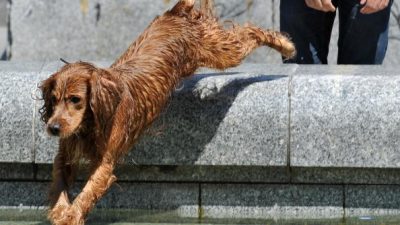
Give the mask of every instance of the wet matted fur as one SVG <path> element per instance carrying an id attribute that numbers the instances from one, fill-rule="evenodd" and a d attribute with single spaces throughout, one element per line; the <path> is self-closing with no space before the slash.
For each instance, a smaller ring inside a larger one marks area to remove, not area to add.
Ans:
<path id="1" fill-rule="evenodd" d="M 255 48 L 261 46 L 268 46 L 277 50 L 285 57 L 290 58 L 295 54 L 295 48 L 287 37 L 278 32 L 261 29 L 251 25 L 239 26 L 235 25 L 229 29 L 225 29 L 212 14 L 210 10 L 199 10 L 194 8 L 194 0 L 180 0 L 173 8 L 155 19 L 136 41 L 131 44 L 127 51 L 108 68 L 99 68 L 90 63 L 80 62 L 67 64 L 40 84 L 45 105 L 41 109 L 42 120 L 46 123 L 49 133 L 60 137 L 59 149 L 54 162 L 53 171 L 53 179 L 50 192 L 50 207 L 48 217 L 53 224 L 62 225 L 84 224 L 86 216 L 115 180 L 113 171 L 120 158 L 132 147 L 139 136 L 159 115 L 168 101 L 172 92 L 182 79 L 193 74 L 199 66 L 220 69 L 236 66 Z M 80 158 L 88 159 L 91 170 L 90 176 L 81 193 L 71 203 L 68 196 L 68 190 L 73 181 Z"/>

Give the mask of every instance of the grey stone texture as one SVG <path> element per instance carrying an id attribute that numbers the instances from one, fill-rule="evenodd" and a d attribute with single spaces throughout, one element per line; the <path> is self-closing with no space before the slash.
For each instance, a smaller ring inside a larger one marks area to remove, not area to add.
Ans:
<path id="1" fill-rule="evenodd" d="M 341 67 L 303 67 L 296 72 L 291 81 L 291 166 L 328 167 L 372 167 L 385 168 L 398 167 L 400 163 L 400 156 L 398 152 L 399 128 L 400 111 L 398 93 L 400 79 L 390 74 L 383 74 L 391 71 L 383 71 L 381 67 L 364 67 L 345 66 Z"/>
<path id="2" fill-rule="evenodd" d="M 11 12 L 12 48 L 12 59 L 25 59 L 29 58 L 42 59 L 50 59 L 55 60 L 61 57 L 79 60 L 91 60 L 109 58 L 115 58 L 121 54 L 127 48 L 131 42 L 152 20 L 155 16 L 164 11 L 171 5 L 163 1 L 152 2 L 141 0 L 119 2 L 102 0 L 98 1 L 75 1 L 73 2 L 61 0 L 53 1 L 49 2 L 44 0 L 36 1 L 25 1 L 13 1 Z M 34 35 L 34 41 L 25 37 Z M 25 51 L 29 49 L 32 51 Z"/>
<path id="3" fill-rule="evenodd" d="M 0 84 L 1 91 L 0 100 L 0 135 L 1 139 L 0 148 L 0 162 L 31 162 L 34 153 L 33 146 L 33 133 L 32 120 L 35 116 L 34 105 L 35 103 L 33 95 L 36 88 L 36 74 L 41 68 L 42 63 L 25 63 L 24 66 L 20 66 L 16 63 L 12 63 L 0 62 L 2 82 Z"/>
<path id="4" fill-rule="evenodd" d="M 206 184 L 202 186 L 202 209 L 204 218 L 243 218 L 266 219 L 297 219 L 312 218 L 316 219 L 321 218 L 340 218 L 344 216 L 343 201 L 344 201 L 341 186 L 323 186 L 293 185 L 241 185 L 219 184 Z"/>
<path id="5" fill-rule="evenodd" d="M 286 65 L 282 67 L 253 64 L 245 64 L 239 67 L 227 70 L 227 73 L 205 70 L 199 72 L 205 72 L 183 82 L 182 88 L 175 93 L 166 111 L 150 130 L 134 148 L 124 162 L 128 164 L 153 165 L 246 165 L 269 166 L 286 166 L 286 155 L 288 139 L 287 129 L 288 113 L 288 75 L 298 67 L 294 65 Z M 52 163 L 57 147 L 56 139 L 49 137 L 44 130 L 43 124 L 37 117 L 35 121 L 37 150 L 35 154 L 35 163 Z M 57 63 L 51 63 L 45 65 L 39 76 L 39 80 L 43 80 L 63 64 Z M 99 61 L 98 65 L 105 66 L 110 63 Z M 251 137 L 253 141 L 243 141 Z M 42 106 L 39 102 L 36 110 Z M 181 137 L 178 143 L 176 137 Z"/>
<path id="6" fill-rule="evenodd" d="M 127 183 L 116 183 L 110 190 L 105 198 L 101 200 L 97 206 L 99 208 L 105 208 L 111 205 L 115 208 L 135 209 L 146 210 L 168 210 L 176 212 L 177 216 L 184 217 L 196 217 L 198 210 L 198 202 L 199 190 L 197 184 L 182 184 L 154 183 L 135 183 L 131 184 Z"/>
<path id="7" fill-rule="evenodd" d="M 289 182 L 289 170 L 285 167 L 271 167 L 249 166 L 196 166 L 192 165 L 184 166 L 178 166 L 168 165 L 170 166 L 141 165 L 133 166 L 124 164 L 117 167 L 115 174 L 119 181 L 126 182 L 210 182 L 222 182 L 235 183 L 244 182 L 242 183 L 251 182 L 262 183 L 266 182 L 275 183 L 285 183 Z M 51 179 L 51 170 L 52 168 L 50 164 L 38 164 L 35 173 L 35 179 L 50 181 Z M 5 174 L 9 170 L 9 167 L 2 168 L 0 163 L 0 178 L 3 170 Z M 87 175 L 86 173 L 80 173 L 78 179 L 83 181 Z M 29 170 L 31 174 L 31 179 L 33 171 Z M 18 177 L 18 173 L 15 173 L 15 177 Z"/>
<path id="8" fill-rule="evenodd" d="M 397 88 L 399 84 L 397 67 L 387 68 L 376 66 L 302 66 L 292 65 L 274 66 L 263 64 L 245 64 L 239 67 L 220 72 L 203 69 L 195 76 L 183 82 L 182 87 L 178 88 L 165 112 L 125 160 L 128 165 L 181 166 L 235 166 L 284 167 L 288 165 L 287 157 L 290 151 L 290 165 L 296 167 L 372 167 L 385 168 L 398 167 L 397 141 L 399 109 Z M 3 76 L 0 114 L 2 129 L 1 162 L 22 162 L 51 163 L 57 148 L 57 139 L 48 137 L 45 131 L 43 122 L 39 120 L 38 111 L 42 104 L 38 97 L 37 85 L 60 67 L 62 62 L 40 63 L 0 63 Z M 110 62 L 98 62 L 99 66 L 107 66 Z M 289 113 L 291 140 L 289 144 Z"/>
<path id="9" fill-rule="evenodd" d="M 119 57 L 130 44 L 148 25 L 156 16 L 161 14 L 172 6 L 175 1 L 155 1 L 135 0 L 120 2 L 102 0 L 90 1 L 78 1 L 72 2 L 60 0 L 50 2 L 42 0 L 38 1 L 23 1 L 17 0 L 12 2 L 11 14 L 12 60 L 30 59 L 55 60 L 61 57 L 78 60 L 99 60 Z M 221 18 L 228 20 L 234 18 L 235 22 L 242 23 L 249 21 L 253 21 L 260 26 L 269 28 L 273 22 L 271 3 L 259 0 L 244 2 L 240 0 L 231 1 L 222 0 L 216 2 L 216 9 Z M 257 51 L 252 57 L 253 61 L 263 62 L 274 61 L 280 61 L 280 56 L 264 48 Z M 28 34 L 34 36 L 34 39 L 26 38 Z"/>
<path id="10" fill-rule="evenodd" d="M 140 141 L 117 169 L 118 182 L 99 204 L 98 208 L 134 208 L 136 216 L 147 215 L 172 221 L 176 218 L 187 218 L 222 219 L 228 217 L 261 220 L 319 218 L 333 218 L 400 214 L 400 205 L 398 200 L 400 179 L 398 146 L 400 81 L 398 67 L 368 66 L 316 66 L 244 64 L 239 67 L 220 72 L 204 69 L 198 70 L 198 75 L 184 81 L 173 95 L 170 104 L 157 122 Z M 38 110 L 42 105 L 37 88 L 38 84 L 61 67 L 62 62 L 0 62 L 0 123 L 0 197 L 0 208 L 23 209 L 46 206 L 47 189 L 53 158 L 57 149 L 57 138 L 49 139 L 39 118 Z M 120 218 L 129 213 L 102 215 L 95 218 Z M 108 66 L 110 61 L 94 63 L 100 66 Z M 77 180 L 86 180 L 86 174 L 82 173 Z"/>
<path id="11" fill-rule="evenodd" d="M 61 57 L 77 60 L 90 60 L 113 59 L 119 56 L 140 33 L 145 29 L 155 16 L 159 15 L 172 6 L 175 1 L 158 1 L 133 0 L 122 2 L 118 2 L 102 0 L 90 1 L 76 1 L 72 3 L 66 0 L 48 1 L 42 0 L 38 1 L 34 0 L 13 0 L 11 10 L 11 33 L 11 59 L 16 60 L 27 59 L 46 60 L 55 60 Z M 279 30 L 279 0 L 268 1 L 256 0 L 247 1 L 237 0 L 216 0 L 216 11 L 222 20 L 231 20 L 240 24 L 250 22 L 264 28 Z M 399 19 L 400 11 L 398 2 L 394 2 L 390 22 L 390 40 L 385 65 L 396 65 L 400 57 L 398 50 L 400 46 L 399 34 L 400 30 Z M 248 58 L 246 62 L 281 64 L 281 57 L 268 48 L 260 48 Z M 333 28 L 328 62 L 336 65 L 338 32 L 338 17 Z M 4 6 L 0 6 L 0 10 L 6 11 Z M 25 38 L 33 35 L 36 38 Z"/>
<path id="12" fill-rule="evenodd" d="M 0 163 L 0 183 L 2 179 L 3 180 L 34 180 L 35 178 L 35 174 L 36 166 L 31 163 Z"/>
<path id="13" fill-rule="evenodd" d="M 122 209 L 134 211 L 137 217 L 136 220 L 140 220 L 140 217 L 147 217 L 151 216 L 156 217 L 165 221 L 180 218 L 198 218 L 198 202 L 199 190 L 198 185 L 194 184 L 145 183 L 118 183 L 113 185 L 104 197 L 100 200 L 96 206 L 98 209 L 107 208 Z M 47 208 L 48 202 L 47 195 L 49 183 L 45 182 L 0 182 L 0 194 L 7 198 L 0 198 L 0 215 L 6 209 L 19 209 L 21 213 L 25 210 L 34 209 L 42 210 Z M 79 189 L 82 184 L 78 183 L 71 193 L 75 196 L 79 191 Z M 109 215 L 102 218 L 106 219 L 119 218 L 118 215 Z M 100 219 L 102 219 L 101 215 L 94 215 Z"/>
<path id="14" fill-rule="evenodd" d="M 400 185 L 400 170 L 397 168 L 388 168 L 384 169 L 380 168 L 370 168 L 366 167 L 358 168 L 322 167 L 291 167 L 291 182 L 296 183 L 321 184 L 371 184 L 393 184 Z"/>
<path id="15" fill-rule="evenodd" d="M 97 205 L 98 208 L 104 208 L 111 205 L 116 208 L 151 210 L 177 210 L 177 212 L 186 206 L 191 207 L 197 205 L 198 195 L 198 185 L 194 185 L 159 183 L 155 184 L 147 183 L 136 183 L 132 184 L 124 183 L 116 183 L 112 187 L 106 195 Z M 11 198 L 3 198 L 0 202 L 0 206 L 7 207 L 29 206 L 42 207 L 47 206 L 47 191 L 50 183 L 26 182 L 0 182 L 2 196 L 14 196 Z M 80 192 L 79 191 L 82 184 L 78 183 L 72 191 L 73 196 Z"/>
<path id="16" fill-rule="evenodd" d="M 1 196 L 3 196 L 0 200 L 0 205 L 4 208 L 12 208 L 19 207 L 22 209 L 26 207 L 42 207 L 48 205 L 47 198 L 47 193 L 48 183 L 32 182 L 6 182 L 2 181 L 0 184 L 0 192 Z"/>
<path id="17" fill-rule="evenodd" d="M 371 185 L 367 186 L 363 185 L 355 186 L 349 185 L 351 186 L 346 186 L 345 192 L 346 196 L 346 200 L 345 204 L 346 208 L 346 216 L 350 217 L 369 216 L 378 216 L 389 215 L 394 216 L 399 215 L 400 211 L 400 186 Z"/>
<path id="18" fill-rule="evenodd" d="M 245 221 L 252 221 L 259 225 L 261 221 L 281 221 L 284 225 L 286 220 L 299 220 L 299 223 L 292 222 L 288 224 L 330 224 L 332 223 L 322 222 L 315 219 L 334 219 L 339 221 L 345 216 L 349 218 L 364 217 L 397 216 L 400 210 L 399 185 L 310 185 L 232 184 L 214 184 L 156 183 L 131 183 L 117 182 L 97 205 L 96 209 L 89 215 L 88 223 L 100 221 L 158 222 L 195 222 L 199 219 L 204 222 L 211 221 L 215 222 L 221 219 L 228 219 L 232 222 Z M 45 210 L 47 206 L 47 193 L 49 182 L 6 182 L 2 181 L 0 185 L 0 194 L 7 197 L 0 198 L 0 220 L 5 221 L 9 220 L 11 214 L 14 221 L 22 220 L 26 221 L 33 218 L 37 220 L 45 220 Z M 75 196 L 82 184 L 78 183 L 71 193 Z M 314 221 L 300 223 L 301 219 L 314 219 Z"/>
<path id="19" fill-rule="evenodd" d="M 40 114 L 34 118 L 35 134 L 34 135 L 35 141 L 35 155 L 34 162 L 39 163 L 49 163 L 53 160 L 58 149 L 58 138 L 50 136 L 46 131 L 45 123 L 40 119 Z M 38 75 L 37 83 L 38 87 L 44 79 L 48 78 L 52 74 L 62 67 L 63 63 L 61 62 L 52 62 L 50 63 L 46 63 Z M 35 105 L 35 111 L 39 113 L 40 108 L 44 105 L 42 100 L 38 100 Z M 39 98 L 41 96 L 40 90 L 38 91 Z"/>
<path id="20" fill-rule="evenodd" d="M 268 75 L 271 73 L 234 72 L 222 73 L 216 72 L 196 76 L 192 79 L 185 81 L 182 90 L 176 92 L 162 117 L 158 120 L 152 129 L 162 128 L 160 134 L 144 137 L 135 147 L 127 161 L 146 165 L 150 164 L 163 165 L 237 165 L 272 166 L 285 166 L 288 137 L 287 129 L 288 113 L 288 79 L 287 75 Z"/>

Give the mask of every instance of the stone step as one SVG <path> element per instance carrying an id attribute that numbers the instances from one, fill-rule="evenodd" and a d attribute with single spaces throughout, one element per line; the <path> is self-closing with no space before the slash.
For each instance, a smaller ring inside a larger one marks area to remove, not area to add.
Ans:
<path id="1" fill-rule="evenodd" d="M 263 64 L 245 64 L 239 67 L 222 72 L 204 70 L 182 83 L 182 87 L 173 94 L 170 104 L 152 129 L 160 132 L 156 135 L 145 135 L 125 159 L 127 165 L 180 166 L 249 166 L 274 167 L 383 168 L 400 168 L 399 140 L 400 94 L 399 89 L 400 78 L 396 67 L 388 68 L 377 66 L 305 66 L 289 65 L 275 66 Z M 40 96 L 37 85 L 61 66 L 58 62 L 45 63 L 41 62 L 24 63 L 10 62 L 0 62 L 1 90 L 1 106 L 0 111 L 3 142 L 0 148 L 0 162 L 19 162 L 52 163 L 57 147 L 57 139 L 49 137 L 45 132 L 44 125 L 39 119 L 38 110 L 44 102 L 35 97 Z M 99 65 L 108 65 L 105 61 Z"/>

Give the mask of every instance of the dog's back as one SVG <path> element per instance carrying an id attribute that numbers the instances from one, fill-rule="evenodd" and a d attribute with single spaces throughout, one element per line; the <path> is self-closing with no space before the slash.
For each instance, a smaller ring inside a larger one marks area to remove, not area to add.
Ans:
<path id="1" fill-rule="evenodd" d="M 179 48 L 181 57 L 179 60 L 184 61 L 190 59 L 197 63 L 196 68 L 200 66 L 221 69 L 238 65 L 254 48 L 264 45 L 272 48 L 278 51 L 286 58 L 292 58 L 295 54 L 295 48 L 291 41 L 284 35 L 279 32 L 261 29 L 252 25 L 239 26 L 235 25 L 230 29 L 224 29 L 213 14 L 213 1 L 209 0 L 203 0 L 201 5 L 200 10 L 194 8 L 195 0 L 180 0 L 173 8 L 154 20 L 144 32 L 111 67 L 116 67 L 142 56 L 144 52 L 149 53 L 148 50 L 157 49 L 157 43 L 161 47 L 165 48 L 167 40 L 170 44 L 169 48 L 173 51 Z M 187 76 L 194 72 L 192 68 L 180 75 Z M 162 53 L 166 53 L 169 50 L 163 50 Z"/>

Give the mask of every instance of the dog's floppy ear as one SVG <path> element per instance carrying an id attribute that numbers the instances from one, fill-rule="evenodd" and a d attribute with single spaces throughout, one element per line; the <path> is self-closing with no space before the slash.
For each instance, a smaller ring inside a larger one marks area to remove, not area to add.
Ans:
<path id="1" fill-rule="evenodd" d="M 116 82 L 113 78 L 108 72 L 104 70 L 99 69 L 94 71 L 91 77 L 90 82 L 90 97 L 89 101 L 90 107 L 93 113 L 93 116 L 96 129 L 96 136 L 102 136 L 102 138 L 107 138 L 109 134 L 105 131 L 111 131 L 111 128 L 114 114 L 118 105 L 120 101 L 120 94 L 119 89 Z"/>
<path id="2" fill-rule="evenodd" d="M 55 85 L 55 74 L 44 80 L 39 86 L 40 91 L 41 89 L 42 96 L 42 100 L 44 100 L 44 104 L 39 110 L 39 112 L 41 116 L 41 120 L 47 123 L 53 113 L 53 108 L 54 100 L 52 96 L 52 92 Z"/>

